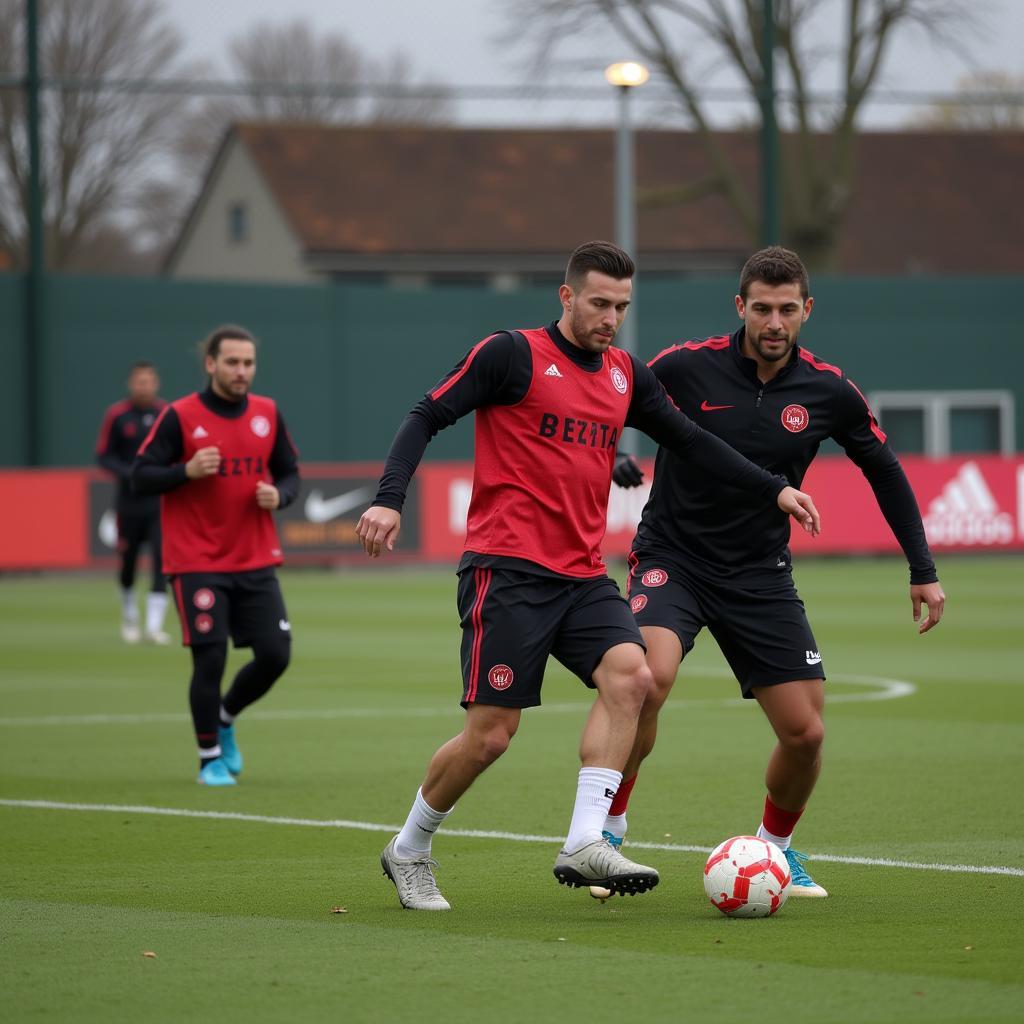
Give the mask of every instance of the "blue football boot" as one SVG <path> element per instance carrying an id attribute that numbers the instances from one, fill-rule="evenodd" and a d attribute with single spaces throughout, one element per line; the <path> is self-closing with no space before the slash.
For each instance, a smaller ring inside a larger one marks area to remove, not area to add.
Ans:
<path id="1" fill-rule="evenodd" d="M 828 896 L 828 892 L 821 886 L 814 882 L 802 864 L 808 859 L 806 855 L 791 849 L 783 851 L 790 868 L 792 879 L 792 886 L 790 890 L 790 897 L 802 897 L 823 898 Z"/>
<path id="2" fill-rule="evenodd" d="M 221 750 L 221 759 L 231 774 L 236 777 L 241 773 L 243 766 L 243 758 L 236 741 L 234 726 L 220 725 L 218 729 L 218 739 Z"/>
<path id="3" fill-rule="evenodd" d="M 202 767 L 197 778 L 197 783 L 208 786 L 231 786 L 236 785 L 236 781 L 221 757 L 209 762 Z"/>

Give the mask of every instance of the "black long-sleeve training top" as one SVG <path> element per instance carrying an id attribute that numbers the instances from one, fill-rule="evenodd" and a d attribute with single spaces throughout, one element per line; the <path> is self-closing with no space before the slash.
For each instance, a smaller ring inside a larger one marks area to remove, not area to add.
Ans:
<path id="1" fill-rule="evenodd" d="M 796 345 L 785 367 L 767 384 L 759 380 L 756 362 L 742 354 L 743 327 L 734 334 L 688 341 L 669 347 L 650 361 L 650 367 L 679 409 L 752 461 L 798 488 L 822 441 L 831 436 L 862 471 L 873 490 L 881 510 L 908 559 L 911 583 L 920 584 L 938 580 L 916 499 L 903 470 L 857 386 L 837 367 L 823 362 L 806 349 Z M 650 499 L 643 514 L 634 545 L 635 549 L 679 553 L 710 569 L 776 568 L 780 557 L 788 561 L 789 522 L 779 509 L 751 503 L 742 492 L 699 474 L 663 446 L 658 452 Z"/>

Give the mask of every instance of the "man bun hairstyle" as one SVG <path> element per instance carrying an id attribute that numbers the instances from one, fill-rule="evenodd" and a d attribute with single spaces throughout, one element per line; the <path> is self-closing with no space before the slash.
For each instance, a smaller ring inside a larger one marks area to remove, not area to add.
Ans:
<path id="1" fill-rule="evenodd" d="M 756 252 L 748 258 L 741 271 L 739 286 L 740 297 L 746 301 L 750 285 L 756 281 L 773 286 L 795 283 L 799 284 L 802 298 L 806 300 L 809 295 L 809 277 L 806 269 L 797 253 L 781 246 L 770 246 Z"/>
<path id="2" fill-rule="evenodd" d="M 222 340 L 239 340 L 248 341 L 256 345 L 258 340 L 247 329 L 233 324 L 225 324 L 216 328 L 200 345 L 200 354 L 203 359 L 207 357 L 217 358 Z"/>
<path id="3" fill-rule="evenodd" d="M 599 272 L 617 280 L 630 279 L 635 275 L 635 264 L 631 257 L 621 248 L 613 243 L 605 241 L 592 241 L 581 244 L 571 254 L 566 270 L 565 283 L 575 291 L 583 285 L 587 273 L 592 270 Z"/>

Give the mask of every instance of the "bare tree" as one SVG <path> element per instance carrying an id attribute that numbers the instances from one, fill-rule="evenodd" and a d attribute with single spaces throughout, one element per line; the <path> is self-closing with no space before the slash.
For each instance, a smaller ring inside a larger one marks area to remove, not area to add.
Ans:
<path id="1" fill-rule="evenodd" d="M 399 54 L 379 65 L 364 55 L 340 33 L 314 35 L 310 26 L 300 20 L 286 24 L 258 23 L 233 39 L 230 48 L 231 77 L 242 89 L 238 94 L 208 98 L 200 107 L 190 127 L 184 151 L 190 159 L 211 152 L 230 123 L 247 120 L 286 121 L 327 124 L 445 121 L 450 115 L 450 104 L 441 87 L 411 83 L 409 65 Z M 419 94 L 425 86 L 430 94 L 425 98 Z"/>
<path id="2" fill-rule="evenodd" d="M 952 100 L 934 105 L 920 118 L 915 120 L 909 127 L 922 128 L 985 131 L 1019 131 L 1024 129 L 1024 75 L 1001 71 L 972 72 L 957 82 L 957 96 Z"/>
<path id="3" fill-rule="evenodd" d="M 426 80 L 415 83 L 410 62 L 398 52 L 379 63 L 365 55 L 341 33 L 316 33 L 304 22 L 297 20 L 284 24 L 258 22 L 234 38 L 229 47 L 230 67 L 227 76 L 237 87 L 228 95 L 209 96 L 193 105 L 177 140 L 175 174 L 150 189 L 146 229 L 162 246 L 172 242 L 180 222 L 201 184 L 201 177 L 231 124 L 246 121 L 287 121 L 330 125 L 443 123 L 451 118 L 451 101 L 444 87 Z"/>
<path id="4" fill-rule="evenodd" d="M 782 86 L 779 116 L 787 130 L 781 148 L 784 236 L 814 267 L 828 267 L 850 204 L 854 172 L 858 117 L 873 87 L 877 85 L 893 35 L 916 26 L 938 45 L 955 46 L 970 14 L 958 0 L 774 0 L 778 77 Z M 679 183 L 681 188 L 646 197 L 650 203 L 680 202 L 715 191 L 726 197 L 753 241 L 758 237 L 759 210 L 746 183 L 730 162 L 711 123 L 704 91 L 718 67 L 740 82 L 755 106 L 763 90 L 763 0 L 517 0 L 507 7 L 516 38 L 522 38 L 522 25 L 533 26 L 526 40 L 537 48 L 538 59 L 548 63 L 560 44 L 596 27 L 616 41 L 615 59 L 625 50 L 650 66 L 656 79 L 669 87 L 688 124 L 698 133 L 712 172 L 710 181 Z M 838 96 L 833 104 L 816 104 L 811 84 L 827 61 L 838 75 Z M 837 38 L 823 41 L 822 31 Z"/>
<path id="5" fill-rule="evenodd" d="M 159 0 L 42 0 L 39 6 L 40 73 L 50 81 L 41 96 L 42 127 L 41 142 L 45 198 L 44 215 L 48 264 L 59 269 L 81 261 L 83 245 L 95 234 L 111 238 L 111 219 L 141 203 L 149 167 L 172 143 L 176 113 L 182 101 L 174 96 L 98 87 L 96 81 L 155 78 L 187 73 L 180 61 L 181 41 L 166 20 Z M 16 266 L 25 264 L 28 184 L 28 152 L 24 95 L 18 88 L 0 89 L 0 243 L 12 253 Z M 24 73 L 25 33 L 23 0 L 0 0 L 0 69 L 14 73 Z"/>

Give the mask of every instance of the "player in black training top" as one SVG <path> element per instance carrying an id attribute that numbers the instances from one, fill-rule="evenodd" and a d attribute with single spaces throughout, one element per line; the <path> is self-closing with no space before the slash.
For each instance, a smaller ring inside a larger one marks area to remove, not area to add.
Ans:
<path id="1" fill-rule="evenodd" d="M 820 770 L 823 735 L 824 674 L 820 653 L 793 582 L 786 516 L 767 506 L 746 502 L 740 492 L 694 474 L 664 446 L 657 453 L 652 489 L 630 552 L 628 595 L 646 644 L 654 685 L 641 713 L 637 739 L 604 828 L 619 843 L 626 831 L 625 811 L 639 765 L 654 747 L 658 714 L 671 689 L 680 663 L 704 625 L 711 630 L 747 698 L 757 699 L 779 740 L 767 766 L 765 811 L 758 835 L 783 848 L 792 869 L 794 896 L 827 896 L 802 867 L 803 856 L 790 848 L 791 835 L 811 795 Z M 734 334 L 674 345 L 648 364 L 681 410 L 758 465 L 798 487 L 822 440 L 833 437 L 863 472 L 910 565 L 910 594 L 915 622 L 924 603 L 928 612 L 918 631 L 923 634 L 939 622 L 945 604 L 913 491 L 858 387 L 839 370 L 796 344 L 812 308 L 807 272 L 796 254 L 778 246 L 756 252 L 743 267 L 735 303 L 742 325 Z M 643 476 L 634 459 L 622 455 L 612 476 L 620 486 L 638 486 Z"/>
<path id="2" fill-rule="evenodd" d="M 158 398 L 159 378 L 153 363 L 139 361 L 131 366 L 127 383 L 128 398 L 110 405 L 103 419 L 96 447 L 97 463 L 117 478 L 116 514 L 117 520 L 119 566 L 118 573 L 122 609 L 121 636 L 126 643 L 137 643 L 144 637 L 152 643 L 166 645 L 171 641 L 163 626 L 167 604 L 166 583 L 162 569 L 159 496 L 136 494 L 131 485 L 130 475 L 132 463 L 139 447 L 165 404 Z M 152 584 L 146 600 L 145 628 L 143 632 L 134 587 L 138 554 L 144 545 L 148 548 L 152 566 Z"/>

